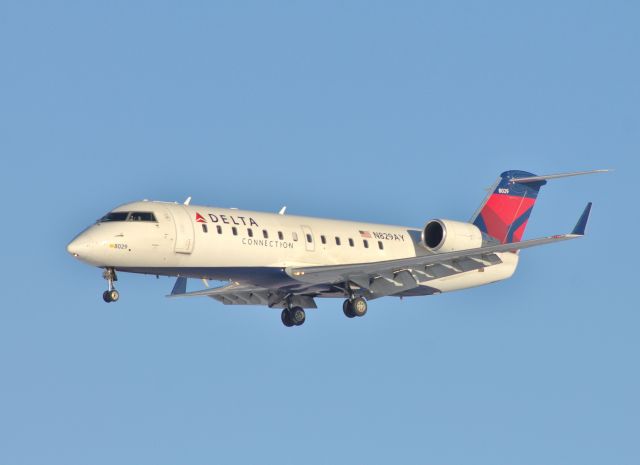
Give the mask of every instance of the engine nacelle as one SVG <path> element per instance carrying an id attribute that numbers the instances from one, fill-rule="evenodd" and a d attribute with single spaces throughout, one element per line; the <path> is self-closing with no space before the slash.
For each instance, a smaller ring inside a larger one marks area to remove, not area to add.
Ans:
<path id="1" fill-rule="evenodd" d="M 483 239 L 481 231 L 475 225 L 468 223 L 449 220 L 435 219 L 426 223 L 422 233 L 422 245 L 430 251 L 442 253 L 477 248 L 482 246 Z"/>

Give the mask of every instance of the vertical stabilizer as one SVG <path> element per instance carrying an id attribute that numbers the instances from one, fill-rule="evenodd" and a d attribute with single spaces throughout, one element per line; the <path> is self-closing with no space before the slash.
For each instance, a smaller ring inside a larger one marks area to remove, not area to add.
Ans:
<path id="1" fill-rule="evenodd" d="M 501 243 L 516 242 L 521 240 L 523 233 L 541 187 L 546 184 L 546 179 L 536 180 L 536 175 L 528 172 L 516 170 L 511 170 L 502 173 L 471 222 L 475 225 L 484 233 L 496 239 Z M 528 182 L 518 182 L 517 179 L 528 179 Z"/>

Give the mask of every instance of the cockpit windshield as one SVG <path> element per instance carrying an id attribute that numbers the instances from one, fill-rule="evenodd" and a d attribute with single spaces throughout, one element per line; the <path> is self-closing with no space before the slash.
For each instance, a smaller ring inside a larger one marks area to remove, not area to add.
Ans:
<path id="1" fill-rule="evenodd" d="M 101 222 L 105 222 L 122 221 L 126 221 L 127 218 L 129 214 L 129 212 L 110 212 L 104 216 L 98 221 Z"/>
<path id="2" fill-rule="evenodd" d="M 128 218 L 126 219 L 129 221 L 139 221 L 156 222 L 156 220 L 155 215 L 151 212 L 131 212 Z"/>
<path id="3" fill-rule="evenodd" d="M 137 222 L 156 222 L 156 218 L 153 212 L 122 212 L 111 212 L 102 217 L 98 222 L 102 223 L 105 222 L 134 221 Z"/>

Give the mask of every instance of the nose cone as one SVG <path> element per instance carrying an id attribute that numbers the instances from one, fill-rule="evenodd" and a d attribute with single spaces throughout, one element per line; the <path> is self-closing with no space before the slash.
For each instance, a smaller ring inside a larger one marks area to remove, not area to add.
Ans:
<path id="1" fill-rule="evenodd" d="M 87 237 L 85 233 L 82 233 L 77 236 L 68 244 L 66 248 L 68 253 L 74 257 L 80 259 L 85 258 L 90 248 L 91 244 Z"/>
<path id="2" fill-rule="evenodd" d="M 66 247 L 68 253 L 73 256 L 73 257 L 86 262 L 91 262 L 95 253 L 96 245 L 96 241 L 94 235 L 89 228 L 74 238 Z"/>
<path id="3" fill-rule="evenodd" d="M 78 257 L 79 255 L 80 246 L 78 241 L 77 238 L 76 238 L 69 243 L 66 248 L 68 253 L 75 257 Z"/>

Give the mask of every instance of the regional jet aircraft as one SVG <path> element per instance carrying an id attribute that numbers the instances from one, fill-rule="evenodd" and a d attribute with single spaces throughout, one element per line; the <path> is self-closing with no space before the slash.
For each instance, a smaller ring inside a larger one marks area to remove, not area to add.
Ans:
<path id="1" fill-rule="evenodd" d="M 103 295 L 104 302 L 117 302 L 120 293 L 115 289 L 116 271 L 178 277 L 169 297 L 206 296 L 228 305 L 263 305 L 282 309 L 281 320 L 286 327 L 302 325 L 306 320 L 305 309 L 316 308 L 316 298 L 344 298 L 343 311 L 347 318 L 362 317 L 367 313 L 367 301 L 386 296 L 401 297 L 432 295 L 491 283 L 511 277 L 517 266 L 521 249 L 583 237 L 591 207 L 589 202 L 571 233 L 521 241 L 523 234 L 540 188 L 550 179 L 607 171 L 599 170 L 538 176 L 524 171 L 511 170 L 501 174 L 469 222 L 440 219 L 429 220 L 422 229 L 288 215 L 283 208 L 278 214 L 192 205 L 189 199 L 182 204 L 154 201 L 142 201 L 125 204 L 114 209 L 78 235 L 66 248 L 77 259 L 103 269 L 108 288 Z M 199 290 L 187 292 L 187 278 L 202 279 L 205 287 Z M 207 280 L 226 281 L 225 286 L 210 288 Z"/>

